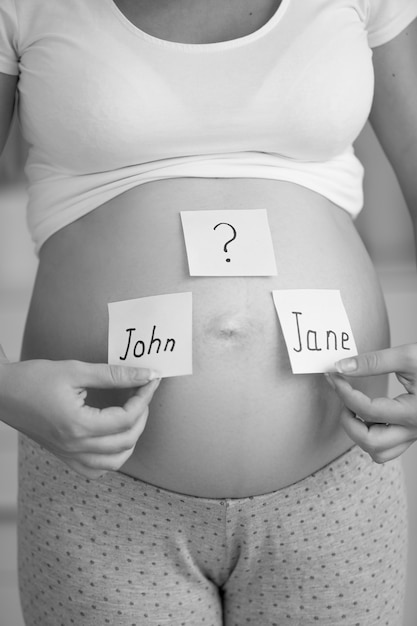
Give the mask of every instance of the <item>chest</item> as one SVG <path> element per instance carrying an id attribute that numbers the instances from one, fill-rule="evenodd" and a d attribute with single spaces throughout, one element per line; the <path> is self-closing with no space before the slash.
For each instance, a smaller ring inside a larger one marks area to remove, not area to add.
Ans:
<path id="1" fill-rule="evenodd" d="M 20 117 L 26 138 L 61 168 L 72 169 L 86 163 L 91 171 L 101 171 L 180 156 L 246 152 L 276 153 L 294 160 L 324 161 L 342 153 L 358 135 L 369 113 L 373 92 L 373 75 L 370 50 L 361 17 L 350 0 L 316 0 L 309 2 L 294 0 L 258 0 L 252 4 L 263 8 L 262 19 L 252 23 L 250 0 L 195 0 L 90 0 L 71 0 L 70 6 L 62 0 L 58 6 L 60 13 L 49 26 L 50 13 L 34 17 L 22 59 L 23 70 L 20 79 Z"/>
<path id="2" fill-rule="evenodd" d="M 134 26 L 153 36 L 163 40 L 196 44 L 203 44 L 237 39 L 256 31 L 269 21 L 279 8 L 282 0 L 223 0 L 163 0 L 156 2 L 152 0 L 113 0 L 115 5 Z"/>

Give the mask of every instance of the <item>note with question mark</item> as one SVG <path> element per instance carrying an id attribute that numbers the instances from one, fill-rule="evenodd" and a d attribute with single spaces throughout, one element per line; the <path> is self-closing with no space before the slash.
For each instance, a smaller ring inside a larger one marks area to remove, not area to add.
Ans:
<path id="1" fill-rule="evenodd" d="M 190 276 L 271 276 L 277 274 L 274 251 L 267 213 L 266 209 L 228 210 L 213 210 L 180 211 L 184 236 Z"/>
<path id="2" fill-rule="evenodd" d="M 225 222 L 219 222 L 221 223 L 215 225 L 213 229 L 214 230 L 215 230 L 220 226 L 225 226 L 230 228 L 233 232 L 232 238 L 226 242 L 223 248 L 224 252 L 227 253 L 227 246 L 231 243 L 233 242 L 237 235 L 236 230 L 232 225 Z M 231 261 L 230 257 L 225 259 L 226 263 Z"/>

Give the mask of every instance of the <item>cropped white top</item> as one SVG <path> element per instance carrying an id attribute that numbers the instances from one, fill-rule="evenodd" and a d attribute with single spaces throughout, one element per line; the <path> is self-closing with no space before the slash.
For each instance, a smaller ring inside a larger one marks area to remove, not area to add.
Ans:
<path id="1" fill-rule="evenodd" d="M 368 118 L 373 96 L 372 48 L 392 39 L 417 16 L 417 0 L 283 0 L 272 18 L 254 33 L 229 41 L 204 44 L 186 44 L 166 41 L 150 35 L 133 25 L 110 0 L 0 0 L 0 72 L 18 75 L 18 116 L 29 150 L 26 171 L 29 183 L 28 223 L 37 249 L 56 231 L 128 189 L 147 182 L 176 177 L 263 178 L 290 181 L 318 192 L 356 217 L 362 206 L 362 167 L 353 152 L 352 144 Z"/>

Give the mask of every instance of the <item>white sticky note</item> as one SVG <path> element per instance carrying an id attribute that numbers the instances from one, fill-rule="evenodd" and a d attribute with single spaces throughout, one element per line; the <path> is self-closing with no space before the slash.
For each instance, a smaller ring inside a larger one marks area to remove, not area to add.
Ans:
<path id="1" fill-rule="evenodd" d="M 272 292 L 275 305 L 284 336 L 292 368 L 293 374 L 304 373 L 314 373 L 335 371 L 335 362 L 340 359 L 356 355 L 357 350 L 352 330 L 339 290 L 321 289 L 295 289 L 293 290 L 277 290 Z"/>
<path id="2" fill-rule="evenodd" d="M 113 364 L 130 365 L 155 369 L 164 377 L 192 374 L 192 292 L 186 292 L 146 297 L 109 303 L 108 363 Z"/>
<path id="3" fill-rule="evenodd" d="M 270 229 L 266 209 L 258 210 L 221 210 L 181 211 L 181 218 L 184 235 L 190 275 L 195 276 L 271 276 L 277 274 L 275 258 Z"/>

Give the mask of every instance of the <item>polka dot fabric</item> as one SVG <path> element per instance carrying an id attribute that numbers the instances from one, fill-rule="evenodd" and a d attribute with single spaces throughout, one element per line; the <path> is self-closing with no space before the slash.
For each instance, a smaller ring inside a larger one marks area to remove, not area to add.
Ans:
<path id="1" fill-rule="evenodd" d="M 402 626 L 406 547 L 406 506 L 400 461 L 377 465 L 357 446 L 309 477 L 289 487 L 261 496 L 233 499 L 209 499 L 183 495 L 160 489 L 119 473 L 109 473 L 95 482 L 77 475 L 32 441 L 20 436 L 19 549 L 19 572 L 21 599 L 26 626 L 165 626 L 251 626 L 306 626 Z"/>

